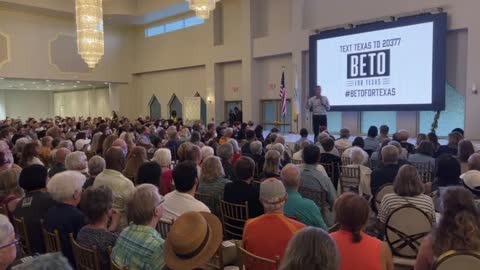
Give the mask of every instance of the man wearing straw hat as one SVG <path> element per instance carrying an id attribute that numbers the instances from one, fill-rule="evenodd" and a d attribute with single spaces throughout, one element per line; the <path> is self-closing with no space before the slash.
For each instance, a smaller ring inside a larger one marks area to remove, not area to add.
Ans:
<path id="1" fill-rule="evenodd" d="M 164 255 L 166 264 L 169 269 L 180 270 L 191 270 L 204 265 L 213 257 L 220 246 L 223 238 L 223 231 L 221 222 L 215 215 L 205 212 L 197 212 L 191 211 L 183 214 L 175 221 L 166 239 Z"/>

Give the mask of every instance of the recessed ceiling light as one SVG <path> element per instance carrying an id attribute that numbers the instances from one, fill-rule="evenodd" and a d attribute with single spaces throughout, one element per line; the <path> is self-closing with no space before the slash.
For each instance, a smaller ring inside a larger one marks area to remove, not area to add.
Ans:
<path id="1" fill-rule="evenodd" d="M 52 85 L 48 85 L 48 87 L 52 87 Z"/>
<path id="2" fill-rule="evenodd" d="M 37 82 L 33 82 L 31 83 L 35 85 L 36 83 Z"/>
<path id="3" fill-rule="evenodd" d="M 61 83 L 61 85 L 65 85 L 65 83 Z"/>
<path id="4" fill-rule="evenodd" d="M 46 82 L 50 82 L 50 80 L 46 80 Z"/>
<path id="5" fill-rule="evenodd" d="M 76 81 L 76 83 L 80 83 L 80 81 Z"/>
<path id="6" fill-rule="evenodd" d="M 23 88 L 23 90 L 28 90 L 25 88 Z"/>
<path id="7" fill-rule="evenodd" d="M 5 78 L 0 78 L 0 80 L 3 80 Z"/>
<path id="8" fill-rule="evenodd" d="M 75 88 L 77 88 L 77 85 L 74 85 Z"/>
<path id="9" fill-rule="evenodd" d="M 20 86 L 24 86 L 24 84 L 19 84 Z"/>
<path id="10" fill-rule="evenodd" d="M 14 86 L 12 85 L 7 86 L 10 88 L 11 88 Z"/>
<path id="11" fill-rule="evenodd" d="M 105 86 L 106 85 L 110 84 L 108 82 L 104 82 Z"/>

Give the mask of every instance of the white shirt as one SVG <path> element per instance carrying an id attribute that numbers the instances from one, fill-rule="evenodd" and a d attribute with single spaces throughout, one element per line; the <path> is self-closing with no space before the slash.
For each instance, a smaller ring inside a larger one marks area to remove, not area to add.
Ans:
<path id="1" fill-rule="evenodd" d="M 163 211 L 162 220 L 170 221 L 176 219 L 181 215 L 186 212 L 192 211 L 199 212 L 206 212 L 211 213 L 210 209 L 206 205 L 189 194 L 179 192 L 176 190 L 169 193 L 164 196 Z"/>
<path id="2" fill-rule="evenodd" d="M 303 160 L 303 149 L 299 150 L 298 152 L 294 153 L 292 158 L 295 160 Z"/>

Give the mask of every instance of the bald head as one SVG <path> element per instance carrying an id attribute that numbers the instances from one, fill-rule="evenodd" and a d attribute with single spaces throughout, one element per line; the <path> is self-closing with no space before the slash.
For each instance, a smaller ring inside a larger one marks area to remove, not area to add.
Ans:
<path id="1" fill-rule="evenodd" d="M 300 171 L 298 167 L 292 164 L 287 164 L 281 171 L 281 178 L 286 188 L 289 189 L 297 190 L 300 184 L 301 178 L 301 176 Z"/>
<path id="2" fill-rule="evenodd" d="M 106 169 L 108 169 L 115 170 L 120 172 L 123 171 L 125 164 L 125 157 L 121 148 L 119 147 L 111 147 L 106 151 L 105 155 Z"/>
<path id="3" fill-rule="evenodd" d="M 285 146 L 285 144 L 286 142 L 284 137 L 282 136 L 277 136 L 276 140 L 275 138 L 275 143 L 279 143 Z"/>
<path id="4" fill-rule="evenodd" d="M 112 143 L 112 147 L 117 147 L 121 148 L 125 156 L 128 152 L 128 147 L 126 143 L 123 139 L 117 139 Z"/>
<path id="5" fill-rule="evenodd" d="M 470 156 L 468 159 L 468 164 L 469 170 L 479 170 L 480 172 L 480 155 L 479 153 L 475 153 L 471 155 Z"/>
<path id="6" fill-rule="evenodd" d="M 71 153 L 71 151 L 67 148 L 60 148 L 56 151 L 55 156 L 55 158 L 56 162 L 60 163 L 65 164 L 65 160 L 67 155 Z"/>

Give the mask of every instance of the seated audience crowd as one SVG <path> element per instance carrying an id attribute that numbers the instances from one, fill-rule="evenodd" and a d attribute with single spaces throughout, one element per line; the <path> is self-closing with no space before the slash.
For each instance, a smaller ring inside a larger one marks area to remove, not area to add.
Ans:
<path id="1" fill-rule="evenodd" d="M 441 255 L 450 250 L 480 252 L 480 155 L 471 141 L 464 137 L 463 130 L 456 128 L 448 136 L 448 144 L 441 145 L 435 133 L 419 134 L 412 141 L 406 129 L 389 135 L 389 126 L 370 126 L 367 136 L 352 138 L 349 128 L 342 128 L 337 139 L 325 127 L 321 127 L 319 137 L 311 139 L 307 129 L 301 128 L 298 141 L 289 142 L 274 128 L 264 137 L 262 125 L 241 122 L 184 125 L 181 118 L 165 120 L 114 118 L 57 118 L 51 119 L 30 119 L 23 121 L 8 118 L 0 121 L 0 269 L 30 269 L 34 263 L 47 269 L 77 269 L 81 261 L 73 243 L 98 253 L 99 270 L 114 267 L 133 269 L 208 269 L 212 264 L 224 266 L 244 263 L 247 269 L 277 269 L 324 269 L 329 270 L 380 269 L 393 270 L 399 256 L 387 233 L 392 215 L 406 206 L 424 213 L 431 227 L 424 238 L 414 240 L 418 253 L 408 266 L 421 270 L 431 269 Z M 240 259 L 249 254 L 273 261 L 268 267 L 256 267 L 254 261 Z M 54 253 L 45 242 L 45 235 L 57 235 L 61 253 Z M 409 228 L 409 224 L 417 221 L 406 218 L 399 228 Z"/>

